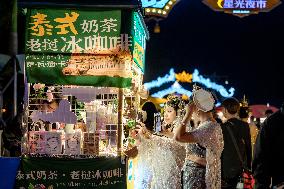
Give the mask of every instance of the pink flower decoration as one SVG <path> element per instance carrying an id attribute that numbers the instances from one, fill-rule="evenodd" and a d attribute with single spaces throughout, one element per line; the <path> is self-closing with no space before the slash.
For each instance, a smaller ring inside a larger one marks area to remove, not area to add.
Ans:
<path id="1" fill-rule="evenodd" d="M 38 83 L 33 85 L 34 90 L 39 90 L 45 87 L 45 84 L 42 84 Z"/>
<path id="2" fill-rule="evenodd" d="M 49 90 L 48 89 L 46 93 L 47 99 L 47 101 L 50 102 L 54 99 L 54 97 L 51 91 Z"/>

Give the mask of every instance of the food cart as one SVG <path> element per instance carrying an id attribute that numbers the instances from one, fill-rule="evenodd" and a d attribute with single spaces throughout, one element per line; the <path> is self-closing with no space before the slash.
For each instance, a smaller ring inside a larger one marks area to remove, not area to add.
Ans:
<path id="1" fill-rule="evenodd" d="M 135 120 L 137 109 L 141 103 L 139 94 L 143 91 L 142 84 L 145 60 L 145 45 L 148 35 L 143 19 L 138 6 L 103 6 L 87 7 L 61 6 L 45 7 L 41 5 L 29 7 L 25 15 L 26 19 L 25 60 L 26 88 L 26 98 L 25 115 L 23 120 L 25 133 L 22 142 L 22 157 L 20 167 L 16 177 L 16 188 L 126 188 L 127 165 L 126 160 L 122 153 L 123 149 L 127 144 L 127 126 Z"/>

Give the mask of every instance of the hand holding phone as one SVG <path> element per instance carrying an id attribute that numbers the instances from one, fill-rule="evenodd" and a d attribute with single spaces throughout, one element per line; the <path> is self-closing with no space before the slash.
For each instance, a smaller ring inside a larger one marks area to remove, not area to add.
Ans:
<path id="1" fill-rule="evenodd" d="M 137 115 L 137 121 L 139 122 L 143 122 L 143 113 L 142 112 L 138 112 Z"/>
<path id="2" fill-rule="evenodd" d="M 158 133 L 162 131 L 161 120 L 161 114 L 159 113 L 154 113 L 154 129 L 156 133 Z"/>

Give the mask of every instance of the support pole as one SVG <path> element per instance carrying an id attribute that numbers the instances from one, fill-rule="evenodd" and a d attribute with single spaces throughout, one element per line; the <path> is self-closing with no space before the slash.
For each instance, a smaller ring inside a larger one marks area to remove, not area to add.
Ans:
<path id="1" fill-rule="evenodd" d="M 13 90 L 14 92 L 13 95 L 14 93 L 13 98 L 13 116 L 14 118 L 17 114 L 17 65 L 16 56 L 13 61 L 14 63 L 14 83 Z"/>
<path id="2" fill-rule="evenodd" d="M 123 115 L 122 117 L 123 113 L 122 115 L 123 107 L 123 89 L 119 88 L 118 97 L 118 119 L 117 136 L 117 155 L 120 156 L 121 156 L 122 152 L 122 134 L 123 130 L 122 126 L 123 127 L 122 121 Z"/>
<path id="3" fill-rule="evenodd" d="M 10 37 L 9 50 L 11 57 L 13 57 L 12 61 L 13 71 L 14 84 L 13 89 L 13 111 L 12 113 L 14 118 L 17 114 L 17 58 L 16 56 L 18 52 L 18 44 L 17 25 L 17 0 L 13 0 L 12 6 L 12 13 L 11 24 Z"/>
<path id="4" fill-rule="evenodd" d="M 3 126 L 6 127 L 6 124 L 4 120 L 3 119 L 3 94 L 1 90 L 0 93 L 0 121 Z"/>

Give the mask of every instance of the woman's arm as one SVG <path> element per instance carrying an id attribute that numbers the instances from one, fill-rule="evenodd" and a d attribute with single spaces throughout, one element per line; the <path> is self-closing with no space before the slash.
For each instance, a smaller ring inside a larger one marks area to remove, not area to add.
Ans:
<path id="1" fill-rule="evenodd" d="M 196 142 L 193 137 L 191 133 L 190 132 L 186 132 L 186 126 L 188 123 L 190 121 L 193 109 L 193 104 L 191 104 L 186 106 L 186 113 L 181 123 L 179 124 L 181 124 L 177 129 L 174 135 L 174 140 L 175 140 L 179 142 L 188 143 L 192 143 Z"/>
<path id="2" fill-rule="evenodd" d="M 139 139 L 140 141 L 141 139 L 141 137 L 148 139 L 150 139 L 152 135 L 150 131 L 146 128 L 144 123 L 140 123 L 136 125 L 136 129 L 134 129 L 138 132 L 137 135 Z"/>

